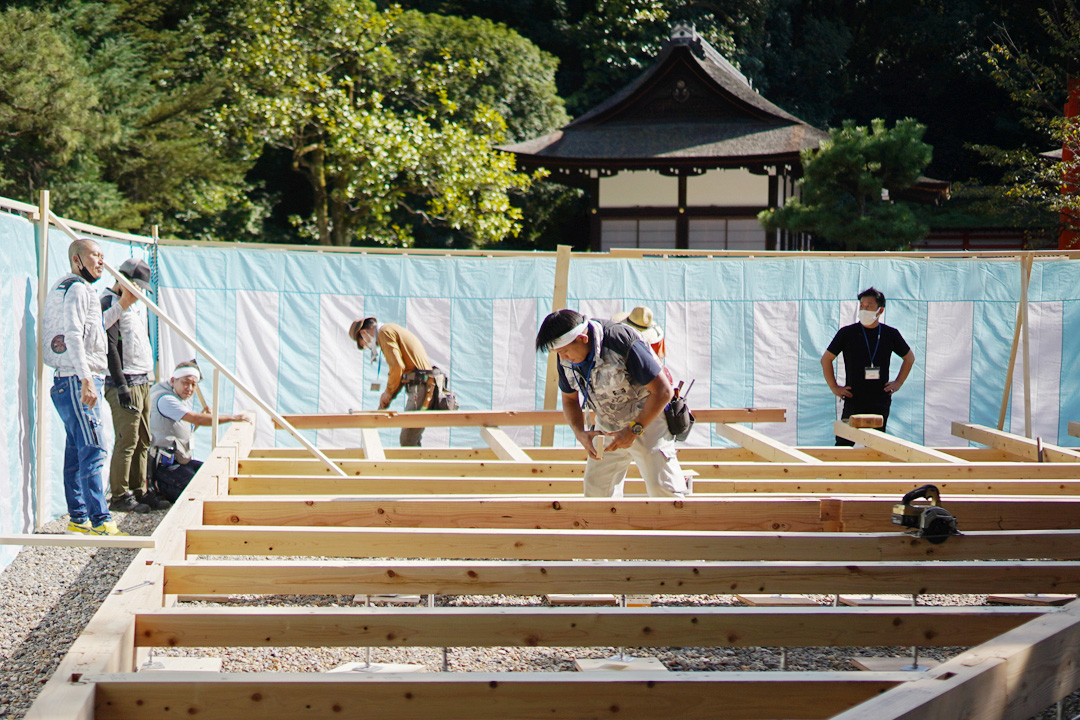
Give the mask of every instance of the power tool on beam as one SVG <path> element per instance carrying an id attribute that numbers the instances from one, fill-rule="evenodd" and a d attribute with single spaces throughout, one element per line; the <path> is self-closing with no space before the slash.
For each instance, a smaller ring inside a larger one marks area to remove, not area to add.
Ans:
<path id="1" fill-rule="evenodd" d="M 923 538 L 933 544 L 943 543 L 948 537 L 962 534 L 958 531 L 956 518 L 940 506 L 940 492 L 936 486 L 929 484 L 913 490 L 904 495 L 900 504 L 893 505 L 892 523 L 911 529 L 910 533 L 916 537 Z M 914 500 L 925 498 L 929 501 L 929 505 L 913 505 Z"/>

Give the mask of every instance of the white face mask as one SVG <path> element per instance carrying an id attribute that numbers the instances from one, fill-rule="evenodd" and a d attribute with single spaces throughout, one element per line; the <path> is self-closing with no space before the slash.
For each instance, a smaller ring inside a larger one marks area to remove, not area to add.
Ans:
<path id="1" fill-rule="evenodd" d="M 869 327 L 878 319 L 878 311 L 866 310 L 860 309 L 857 314 L 859 322 L 863 325 Z"/>

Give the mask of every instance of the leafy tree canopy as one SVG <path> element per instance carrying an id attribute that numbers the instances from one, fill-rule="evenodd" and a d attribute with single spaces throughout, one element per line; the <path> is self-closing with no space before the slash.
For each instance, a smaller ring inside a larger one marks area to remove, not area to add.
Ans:
<path id="1" fill-rule="evenodd" d="M 799 182 L 801 195 L 791 199 L 781 208 L 762 212 L 758 217 L 768 230 L 782 229 L 797 232 L 808 232 L 829 243 L 850 250 L 885 250 L 902 248 L 925 235 L 927 229 L 917 221 L 907 204 L 895 198 L 895 194 L 913 185 L 931 159 L 932 148 L 921 140 L 926 128 L 910 118 L 898 121 L 890 131 L 882 120 L 876 118 L 869 127 L 856 125 L 850 121 L 832 131 L 818 151 L 806 150 L 801 154 L 804 176 Z"/>

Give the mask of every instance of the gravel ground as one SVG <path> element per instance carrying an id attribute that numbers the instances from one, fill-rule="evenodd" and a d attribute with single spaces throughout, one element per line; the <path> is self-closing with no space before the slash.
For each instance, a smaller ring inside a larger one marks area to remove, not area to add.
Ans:
<path id="1" fill-rule="evenodd" d="M 22 718 L 66 652 L 137 552 L 132 550 L 43 547 L 25 547 L 0 576 L 0 720 Z M 574 671 L 574 659 L 610 657 L 619 653 L 619 648 L 452 648 L 444 652 L 437 648 L 372 648 L 354 648 L 208 648 L 159 650 L 158 655 L 222 658 L 224 671 L 327 671 L 347 662 L 421 664 L 430 672 L 446 670 L 458 672 L 499 671 Z M 851 670 L 849 658 L 854 655 L 911 657 L 910 647 L 840 648 L 789 648 L 785 654 L 781 648 L 657 648 L 628 651 L 628 655 L 656 657 L 673 671 L 726 671 L 825 670 Z M 355 606 L 351 596 L 230 596 L 222 605 Z M 544 605 L 542 596 L 437 596 L 438 606 Z M 131 534 L 150 535 L 164 513 L 117 515 L 120 527 Z M 657 605 L 738 605 L 733 595 L 665 596 Z M 1066 698 L 1060 717 L 1053 706 L 1031 719 L 1080 718 L 1080 691 Z M 985 596 L 920 596 L 919 605 L 977 605 L 985 602 Z M 918 657 L 945 661 L 966 648 L 925 648 Z M 66 524 L 66 518 L 46 525 L 44 532 L 60 533 Z M 832 596 L 814 596 L 820 603 L 831 604 Z"/>

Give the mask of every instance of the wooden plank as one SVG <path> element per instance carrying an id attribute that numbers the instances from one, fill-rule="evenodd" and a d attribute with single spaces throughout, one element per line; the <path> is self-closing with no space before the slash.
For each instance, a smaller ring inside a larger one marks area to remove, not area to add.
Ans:
<path id="1" fill-rule="evenodd" d="M 566 421 L 561 411 L 552 410 L 534 411 L 489 411 L 467 410 L 428 412 L 419 411 L 405 412 L 388 410 L 341 414 L 293 414 L 281 416 L 295 428 L 302 429 L 421 427 L 465 427 L 484 426 L 493 427 L 563 425 Z M 786 412 L 785 408 L 704 408 L 692 410 L 699 423 L 729 422 L 786 422 Z"/>
<path id="2" fill-rule="evenodd" d="M 1080 422 L 1076 421 L 1068 421 L 1068 434 L 1075 437 L 1080 437 Z"/>
<path id="3" fill-rule="evenodd" d="M 361 673 L 169 673 L 96 675 L 84 679 L 97 692 L 96 720 L 159 720 L 167 706 L 169 716 L 227 720 L 248 716 L 268 720 L 294 720 L 300 717 L 362 717 L 368 720 L 573 720 L 615 716 L 627 720 L 654 720 L 660 716 L 689 720 L 721 720 L 824 719 L 911 679 L 910 674 L 853 672 L 643 672 L 584 673 L 426 673 L 391 675 L 365 675 Z"/>
<path id="4" fill-rule="evenodd" d="M 315 525 L 345 527 L 539 528 L 544 529 L 617 529 L 821 532 L 820 500 L 812 497 L 740 496 L 730 498 L 720 496 L 679 501 L 641 498 L 606 499 L 592 498 L 438 498 L 402 497 L 329 499 L 312 496 L 273 498 L 215 499 L 205 502 L 203 521 L 205 525 Z M 1080 498 L 1036 497 L 1023 498 L 946 497 L 942 505 L 959 519 L 960 532 L 1004 530 L 1080 529 Z M 862 498 L 844 497 L 843 527 L 849 532 L 896 532 L 891 520 L 893 507 L 900 498 Z"/>
<path id="5" fill-rule="evenodd" d="M 1032 439 L 977 424 L 952 422 L 952 434 L 968 440 L 993 447 L 1035 462 L 1040 461 L 1039 452 L 1039 443 Z M 1043 456 L 1041 460 L 1053 462 L 1066 462 L 1075 463 L 1080 462 L 1080 451 L 1049 444 L 1042 444 Z"/>
<path id="6" fill-rule="evenodd" d="M 201 555 L 247 555 L 270 556 L 437 558 L 457 559 L 478 558 L 512 560 L 629 559 L 742 561 L 763 560 L 831 560 L 839 557 L 853 561 L 899 560 L 903 559 L 976 560 L 1037 558 L 1080 561 L 1080 530 L 992 532 L 970 532 L 936 545 L 903 533 L 794 533 L 563 529 L 558 530 L 528 529 L 341 528 L 231 527 L 194 527 L 187 531 L 187 553 Z"/>
<path id="7" fill-rule="evenodd" d="M 361 436 L 365 459 L 373 461 L 383 461 L 387 459 L 377 429 L 373 428 L 361 428 Z"/>
<path id="8" fill-rule="evenodd" d="M 1080 644 L 1080 601 L 1076 601 L 1060 611 L 1041 616 L 955 657 L 935 669 L 932 675 L 883 694 L 836 716 L 833 720 L 954 720 L 958 718 L 991 718 L 1005 720 L 1027 720 L 1080 687 L 1080 665 L 1077 661 Z"/>
<path id="9" fill-rule="evenodd" d="M 564 647 L 717 647 L 910 646 L 939 647 L 976 645 L 1052 610 L 1044 608 L 982 607 L 878 607 L 865 609 L 822 607 L 812 611 L 786 608 L 709 607 L 586 608 L 570 607 L 423 608 L 259 608 L 235 607 L 153 610 L 136 616 L 136 644 L 142 647 Z"/>
<path id="10" fill-rule="evenodd" d="M 82 720 L 94 720 L 94 686 L 71 681 L 72 677 L 92 673 L 130 671 L 134 669 L 134 617 L 137 612 L 162 606 L 164 590 L 162 563 L 185 556 L 183 545 L 183 528 L 194 523 L 200 513 L 202 499 L 216 494 L 219 479 L 228 476 L 234 465 L 232 458 L 247 451 L 255 434 L 252 423 L 234 423 L 188 486 L 181 501 L 172 507 L 153 533 L 155 547 L 140 550 L 116 584 L 116 589 L 125 591 L 110 593 L 83 631 L 74 642 L 25 716 L 26 720 L 54 720 L 60 718 Z"/>
<path id="11" fill-rule="evenodd" d="M 741 425 L 722 423 L 717 423 L 714 428 L 716 433 L 727 439 L 732 441 L 771 462 L 803 463 L 820 464 L 820 460 L 790 446 L 773 439 L 751 428 Z"/>
<path id="12" fill-rule="evenodd" d="M 66 547 L 102 547 L 136 549 L 154 547 L 155 543 L 153 538 L 146 536 L 98 536 L 76 535 L 42 534 L 8 534 L 0 536 L 0 545 L 41 546 Z"/>
<path id="13" fill-rule="evenodd" d="M 552 312 L 566 308 L 569 270 L 571 255 L 571 246 L 565 245 L 557 245 L 557 252 L 553 285 L 553 293 Z M 557 377 L 557 354 L 548 352 L 546 362 L 544 397 L 544 410 L 554 410 L 558 405 L 559 395 Z M 554 439 L 555 424 L 544 425 L 541 429 L 541 446 L 552 446 Z"/>
<path id="14" fill-rule="evenodd" d="M 683 469 L 696 471 L 698 479 L 813 479 L 829 478 L 852 479 L 904 479 L 927 480 L 970 479 L 996 480 L 1011 479 L 1080 479 L 1080 463 L 1040 463 L 1018 462 L 969 463 L 956 458 L 956 463 L 939 461 L 902 463 L 892 462 L 775 463 L 763 462 L 679 462 Z M 354 460 L 341 462 L 340 466 L 351 476 L 520 477 L 583 477 L 585 463 L 577 461 L 534 461 L 529 464 L 498 460 L 486 461 L 452 460 L 435 463 L 429 461 L 405 460 L 372 461 Z M 330 475 L 324 465 L 315 460 L 245 459 L 240 462 L 240 475 Z M 627 477 L 641 477 L 635 465 L 631 465 Z"/>
<path id="15" fill-rule="evenodd" d="M 451 478 L 399 476 L 361 477 L 345 479 L 321 476 L 289 476 L 243 475 L 230 478 L 229 495 L 302 495 L 314 492 L 336 496 L 351 495 L 526 495 L 541 494 L 559 497 L 582 495 L 584 480 L 576 478 Z M 717 493 L 771 494 L 873 494 L 901 497 L 909 491 L 925 484 L 925 480 L 768 479 L 746 480 L 734 479 L 694 478 L 694 499 Z M 1080 495 L 1080 480 L 938 480 L 934 481 L 944 495 Z M 638 477 L 624 480 L 624 495 L 643 496 L 647 494 L 644 481 Z"/>
<path id="16" fill-rule="evenodd" d="M 509 437 L 505 431 L 497 427 L 481 427 L 480 432 L 482 437 L 500 460 L 504 460 L 528 463 L 532 462 L 531 457 L 526 453 Z"/>
<path id="17" fill-rule="evenodd" d="M 1028 592 L 1080 593 L 1080 561 L 968 561 L 855 563 L 843 562 L 527 561 L 308 561 L 276 562 L 199 561 L 167 564 L 164 569 L 165 591 L 171 594 L 264 594 L 331 595 L 389 593 L 447 594 L 451 595 L 583 593 L 665 594 L 820 593 L 978 594 Z"/>
<path id="18" fill-rule="evenodd" d="M 866 428 L 854 428 L 841 421 L 834 421 L 834 434 L 847 439 L 873 448 L 890 456 L 905 462 L 935 462 L 961 464 L 965 464 L 964 460 L 956 457 L 882 432 L 878 430 Z"/>

